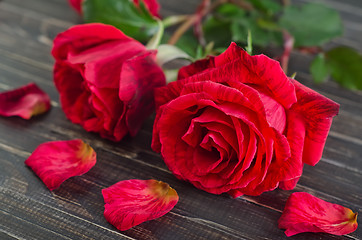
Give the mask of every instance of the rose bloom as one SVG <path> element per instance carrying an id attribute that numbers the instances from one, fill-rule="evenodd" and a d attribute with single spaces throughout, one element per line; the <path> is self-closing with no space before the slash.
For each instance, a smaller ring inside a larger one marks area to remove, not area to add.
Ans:
<path id="1" fill-rule="evenodd" d="M 159 18 L 159 11 L 160 7 L 158 1 L 156 0 L 142 0 L 144 3 L 146 7 L 152 15 Z M 82 1 L 84 0 L 68 0 L 70 5 L 80 14 L 81 14 L 82 10 Z M 133 0 L 133 3 L 137 6 L 139 5 L 139 1 L 141 0 Z"/>
<path id="2" fill-rule="evenodd" d="M 153 132 L 152 149 L 160 153 L 169 168 L 179 179 L 187 180 L 197 187 L 211 193 L 220 194 L 225 192 L 235 197 L 245 194 L 250 195 L 257 195 L 276 188 L 293 189 L 301 175 L 304 162 L 313 166 L 320 160 L 326 139 L 334 116 L 338 113 L 339 105 L 285 75 L 278 62 L 263 55 L 250 56 L 233 42 L 224 53 L 216 57 L 210 57 L 180 69 L 178 80 L 156 90 L 155 95 L 157 112 Z"/>
<path id="3" fill-rule="evenodd" d="M 52 53 L 55 59 L 54 72 L 54 81 L 60 95 L 61 105 L 66 115 L 72 122 L 82 125 L 85 130 L 99 133 L 103 137 L 111 140 L 118 141 L 129 132 L 133 136 L 137 133 L 143 121 L 154 111 L 153 88 L 165 85 L 165 77 L 162 70 L 156 63 L 155 57 L 156 51 L 147 50 L 141 43 L 125 35 L 113 26 L 96 23 L 75 26 L 55 37 Z"/>

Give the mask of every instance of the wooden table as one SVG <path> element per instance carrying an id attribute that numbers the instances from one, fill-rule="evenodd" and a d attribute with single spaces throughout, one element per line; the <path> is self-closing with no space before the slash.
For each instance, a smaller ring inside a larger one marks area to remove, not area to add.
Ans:
<path id="1" fill-rule="evenodd" d="M 103 140 L 98 135 L 86 132 L 80 127 L 67 120 L 59 105 L 58 94 L 52 82 L 52 70 L 53 60 L 50 54 L 53 39 L 56 34 L 81 21 L 75 12 L 70 9 L 66 0 L 3 0 L 0 4 L 0 92 L 24 85 L 29 82 L 35 82 L 51 96 L 53 109 L 46 114 L 27 121 L 19 118 L 0 118 L 0 239 L 183 239 L 287 239 L 282 230 L 277 228 L 277 221 L 288 197 L 294 191 L 305 191 L 331 202 L 340 204 L 362 213 L 362 92 L 345 90 L 331 82 L 319 85 L 313 84 L 308 69 L 310 57 L 294 53 L 291 60 L 290 72 L 298 71 L 297 79 L 312 88 L 340 104 L 340 114 L 334 120 L 325 148 L 322 160 L 315 167 L 305 166 L 304 173 L 297 186 L 293 191 L 274 190 L 257 197 L 245 196 L 235 199 L 225 195 L 213 195 L 197 189 L 190 184 L 176 179 L 167 168 L 159 155 L 153 152 L 150 147 L 153 118 L 149 119 L 135 138 L 127 137 L 118 143 Z M 155 178 L 167 182 L 176 189 L 180 197 L 179 202 L 171 212 L 161 218 L 144 223 L 124 232 L 119 231 L 107 222 L 103 216 L 104 204 L 101 190 L 119 181 L 132 178 L 143 179 Z M 80 138 L 92 145 L 98 154 L 98 161 L 95 167 L 83 176 L 69 179 L 57 190 L 50 192 L 31 170 L 24 165 L 24 161 L 41 142 Z M 339 1 L 333 0 L 324 0 L 327 4 L 341 12 L 345 28 L 345 35 L 330 44 L 352 46 L 362 52 L 362 0 Z M 194 0 L 159 0 L 163 7 L 162 14 L 166 16 L 171 14 L 191 12 L 198 3 Z M 345 236 L 306 233 L 297 235 L 290 239 L 362 239 L 362 226 L 355 232 Z M 298 0 L 304 2 L 313 0 Z"/>

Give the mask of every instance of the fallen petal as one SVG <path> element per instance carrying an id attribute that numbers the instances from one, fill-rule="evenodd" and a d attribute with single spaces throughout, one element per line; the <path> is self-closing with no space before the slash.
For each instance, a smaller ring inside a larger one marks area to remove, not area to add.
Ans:
<path id="1" fill-rule="evenodd" d="M 285 233 L 288 237 L 303 232 L 323 232 L 338 235 L 342 235 L 350 233 L 356 230 L 357 226 L 357 213 L 353 213 L 351 210 L 340 205 L 334 204 L 324 201 L 305 192 L 297 192 L 292 194 L 291 194 L 287 201 L 285 208 L 281 217 L 278 222 L 278 227 L 282 229 L 286 229 Z"/>
<path id="2" fill-rule="evenodd" d="M 106 189 L 102 190 L 105 203 L 105 208 L 104 215 L 107 220 L 119 230 L 124 231 L 143 222 L 160 217 L 167 213 L 175 206 L 178 201 L 178 197 L 177 192 L 166 183 L 154 180 L 143 180 L 134 179 L 130 180 L 121 181 Z"/>
<path id="3" fill-rule="evenodd" d="M 56 141 L 40 144 L 25 162 L 25 164 L 31 168 L 47 186 L 49 190 L 53 190 L 57 188 L 66 180 L 71 177 L 81 175 L 89 171 L 96 163 L 96 153 L 90 146 L 79 139 L 64 141 Z"/>
<path id="4" fill-rule="evenodd" d="M 25 119 L 29 119 L 33 116 L 41 114 L 47 112 L 50 108 L 50 99 L 48 95 L 43 91 L 34 83 L 29 84 L 21 87 L 7 92 L 0 93 L 0 115 L 6 117 L 15 116 L 19 116 Z"/>

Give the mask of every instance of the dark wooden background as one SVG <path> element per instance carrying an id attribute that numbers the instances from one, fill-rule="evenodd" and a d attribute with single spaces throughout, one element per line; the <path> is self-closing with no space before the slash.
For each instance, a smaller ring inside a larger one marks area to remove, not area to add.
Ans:
<path id="1" fill-rule="evenodd" d="M 181 239 L 287 239 L 282 230 L 277 228 L 277 223 L 287 198 L 293 192 L 278 190 L 265 193 L 257 197 L 246 196 L 234 199 L 226 195 L 212 195 L 197 189 L 188 183 L 177 180 L 166 167 L 159 155 L 153 152 L 150 147 L 153 117 L 147 121 L 139 134 L 134 138 L 127 137 L 119 143 L 115 143 L 101 139 L 98 135 L 85 132 L 80 126 L 72 124 L 67 120 L 59 106 L 58 95 L 52 81 L 52 70 L 53 60 L 50 54 L 53 39 L 56 34 L 81 21 L 79 17 L 68 5 L 66 0 L 2 0 L 0 4 L 0 92 L 11 89 L 34 81 L 52 97 L 52 110 L 46 114 L 27 121 L 19 118 L 0 118 L 0 239 Z M 328 201 L 343 205 L 361 213 L 362 205 L 362 92 L 345 90 L 331 82 L 320 85 L 314 85 L 308 72 L 309 56 L 293 53 L 290 66 L 290 72 L 298 72 L 297 79 L 312 88 L 340 104 L 340 115 L 335 118 L 325 148 L 322 160 L 315 167 L 305 166 L 303 175 L 294 191 L 305 191 Z M 156 220 L 147 222 L 121 233 L 103 218 L 104 203 L 101 190 L 119 181 L 133 178 L 144 179 L 154 178 L 167 182 L 176 189 L 180 197 L 179 202 L 171 212 Z M 24 165 L 24 161 L 40 143 L 55 140 L 68 140 L 80 137 L 93 146 L 98 155 L 98 162 L 86 175 L 69 179 L 57 190 L 50 192 L 31 170 Z M 321 1 L 340 11 L 344 22 L 345 32 L 344 36 L 333 41 L 330 45 L 343 45 L 352 46 L 362 52 L 362 0 L 326 0 Z M 178 13 L 191 13 L 199 1 L 193 0 L 159 0 L 163 7 L 162 16 Z M 362 226 L 355 232 L 345 236 L 306 233 L 297 235 L 290 239 L 362 239 Z M 307 2 L 312 0 L 297 1 Z"/>

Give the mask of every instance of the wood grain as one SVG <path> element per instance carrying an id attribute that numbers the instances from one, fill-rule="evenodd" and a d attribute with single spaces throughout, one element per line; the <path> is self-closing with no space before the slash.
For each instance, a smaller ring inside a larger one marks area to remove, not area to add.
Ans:
<path id="1" fill-rule="evenodd" d="M 293 191 L 306 191 L 328 201 L 344 205 L 355 211 L 361 211 L 362 207 L 362 92 L 343 89 L 331 82 L 319 85 L 313 83 L 307 67 L 312 58 L 293 52 L 290 67 L 291 72 L 298 71 L 297 80 L 341 104 L 340 115 L 335 118 L 321 161 L 315 167 L 305 166 L 303 175 L 296 188 L 292 191 L 277 190 L 265 193 L 257 197 L 246 196 L 234 199 L 226 195 L 213 195 L 197 189 L 190 184 L 176 179 L 167 168 L 160 156 L 152 151 L 150 147 L 152 132 L 153 117 L 149 118 L 138 135 L 134 138 L 127 137 L 120 142 L 116 143 L 101 139 L 98 135 L 86 132 L 80 127 L 67 120 L 59 105 L 58 94 L 52 82 L 53 59 L 50 54 L 53 38 L 60 32 L 73 25 L 81 22 L 80 18 L 68 5 L 66 0 L 3 0 L 0 4 L 0 91 L 11 89 L 32 81 L 36 83 L 49 94 L 52 100 L 52 108 L 49 113 L 26 121 L 19 118 L 0 118 L 0 239 L 260 239 L 287 239 L 282 230 L 277 228 L 277 221 L 280 216 L 287 198 Z M 107 222 L 103 216 L 104 205 L 101 190 L 119 181 L 132 178 L 147 179 L 154 178 L 167 182 L 179 192 L 180 201 L 172 211 L 159 219 L 143 223 L 125 232 L 120 232 Z M 72 178 L 63 183 L 59 189 L 50 192 L 31 170 L 24 165 L 24 161 L 39 144 L 46 141 L 74 139 L 81 138 L 95 148 L 98 156 L 97 165 L 84 175 Z M 358 0 L 339 1 L 333 0 L 324 0 L 325 3 L 341 12 L 345 27 L 345 35 L 334 41 L 331 46 L 344 44 L 362 50 L 362 39 L 361 16 L 362 2 Z M 178 1 L 174 0 L 159 0 L 163 8 L 162 15 L 190 13 L 197 5 L 197 1 L 191 0 Z M 306 233 L 297 235 L 290 239 L 362 239 L 362 231 L 360 226 L 355 232 L 345 236 Z M 298 0 L 293 3 L 309 2 L 312 0 Z"/>

